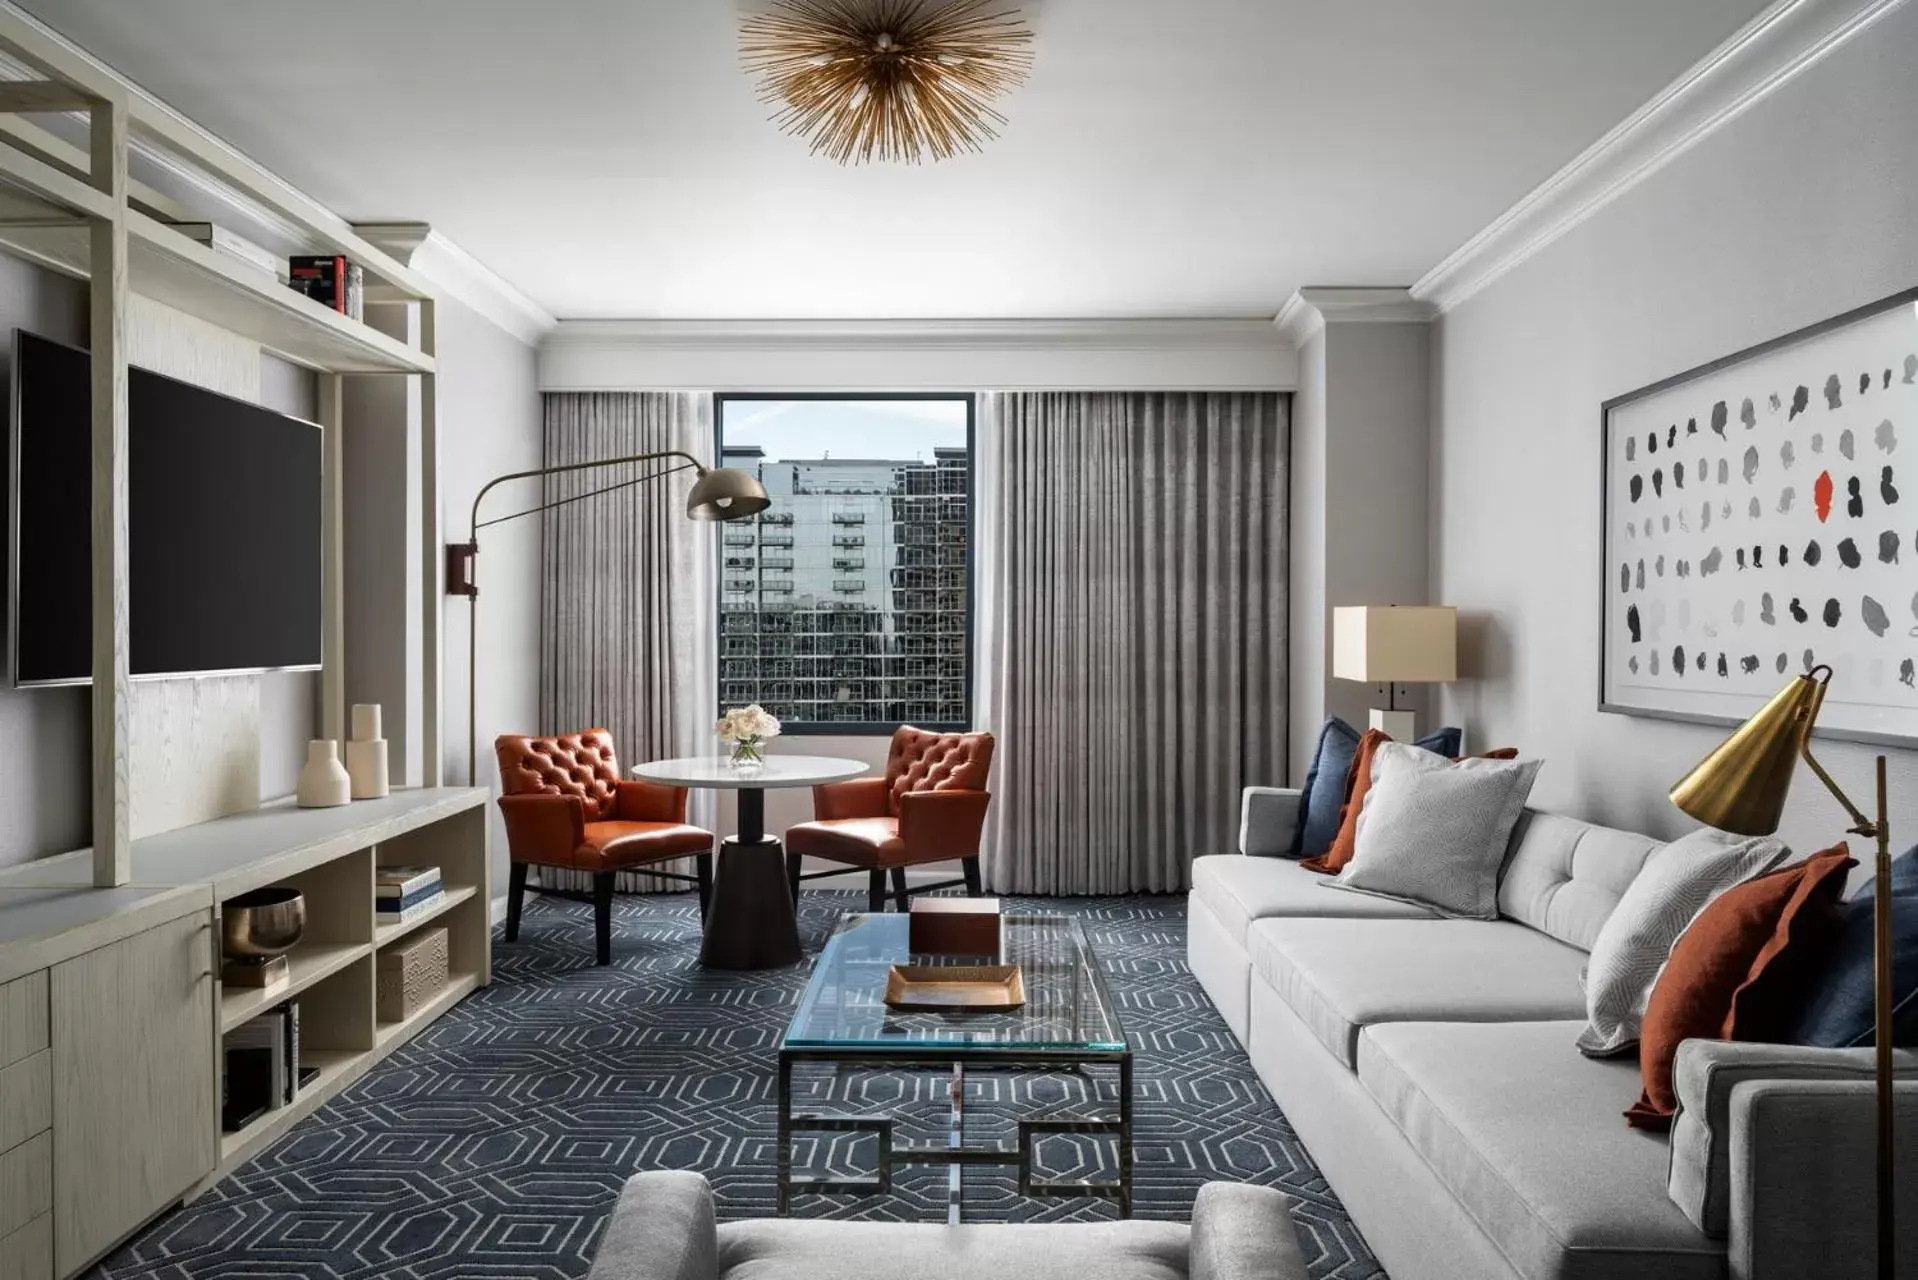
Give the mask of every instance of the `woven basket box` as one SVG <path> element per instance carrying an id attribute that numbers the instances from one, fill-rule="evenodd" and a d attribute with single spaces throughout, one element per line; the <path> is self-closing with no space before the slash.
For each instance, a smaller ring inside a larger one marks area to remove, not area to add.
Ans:
<path id="1" fill-rule="evenodd" d="M 410 1017 L 428 1003 L 446 986 L 449 970 L 448 934 L 446 927 L 424 928 L 413 936 L 380 951 L 377 960 L 376 998 L 378 1018 L 385 1022 L 398 1022 Z"/>

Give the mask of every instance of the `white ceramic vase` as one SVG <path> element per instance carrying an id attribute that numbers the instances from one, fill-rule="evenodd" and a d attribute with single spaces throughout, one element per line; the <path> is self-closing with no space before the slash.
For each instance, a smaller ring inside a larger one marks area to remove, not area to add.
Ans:
<path id="1" fill-rule="evenodd" d="M 387 742 L 381 735 L 381 707 L 377 704 L 355 704 L 351 709 L 352 738 L 346 745 L 346 769 L 350 779 L 350 797 L 356 800 L 386 797 L 389 792 L 388 756 Z"/>
<path id="2" fill-rule="evenodd" d="M 333 807 L 348 804 L 352 798 L 351 779 L 339 759 L 337 741 L 332 739 L 309 740 L 306 762 L 299 775 L 296 793 L 297 806 L 306 808 Z"/>

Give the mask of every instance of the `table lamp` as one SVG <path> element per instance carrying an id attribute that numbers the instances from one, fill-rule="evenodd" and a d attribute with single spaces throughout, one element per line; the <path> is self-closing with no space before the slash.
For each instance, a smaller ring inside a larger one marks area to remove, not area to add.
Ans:
<path id="1" fill-rule="evenodd" d="M 1877 1274 L 1885 1280 L 1893 1278 L 1894 1226 L 1893 1174 L 1895 1101 L 1892 1086 L 1893 1016 L 1891 858 L 1887 813 L 1886 756 L 1876 759 L 1876 818 L 1864 815 L 1810 752 L 1809 738 L 1833 672 L 1821 664 L 1797 677 L 1682 779 L 1669 794 L 1681 811 L 1712 827 L 1742 835 L 1764 835 L 1776 832 L 1797 762 L 1802 759 L 1853 820 L 1849 832 L 1876 841 L 1874 896 L 1874 1027 L 1877 1118 Z"/>
<path id="2" fill-rule="evenodd" d="M 1386 685 L 1387 708 L 1370 710 L 1369 727 L 1381 730 L 1397 741 L 1410 742 L 1416 737 L 1413 713 L 1396 707 L 1396 689 L 1400 683 L 1447 683 L 1457 679 L 1457 610 L 1452 606 L 1337 606 L 1333 612 L 1333 677 L 1340 679 Z"/>

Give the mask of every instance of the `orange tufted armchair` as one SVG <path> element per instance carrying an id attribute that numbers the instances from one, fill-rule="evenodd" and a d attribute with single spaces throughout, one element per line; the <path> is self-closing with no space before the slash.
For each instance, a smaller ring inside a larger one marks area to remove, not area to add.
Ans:
<path id="1" fill-rule="evenodd" d="M 710 897 L 713 834 L 686 824 L 687 790 L 622 778 L 610 733 L 598 728 L 556 737 L 499 736 L 495 744 L 501 780 L 499 804 L 504 817 L 511 860 L 506 940 L 516 940 L 528 865 L 585 871 L 593 875 L 598 964 L 610 963 L 611 905 L 617 874 L 675 858 L 697 857 L 697 877 L 654 871 L 649 874 L 698 884 L 702 915 Z"/>
<path id="2" fill-rule="evenodd" d="M 869 910 L 884 911 L 888 873 L 896 909 L 908 910 L 905 868 L 922 863 L 961 860 L 964 878 L 926 887 L 939 889 L 963 884 L 971 897 L 980 895 L 979 844 L 990 798 L 987 788 L 994 743 L 991 733 L 940 734 L 903 726 L 894 733 L 884 778 L 865 778 L 813 788 L 815 820 L 789 829 L 786 836 L 788 875 L 796 899 L 800 880 L 839 873 L 829 871 L 801 877 L 801 860 L 807 856 L 869 869 Z"/>

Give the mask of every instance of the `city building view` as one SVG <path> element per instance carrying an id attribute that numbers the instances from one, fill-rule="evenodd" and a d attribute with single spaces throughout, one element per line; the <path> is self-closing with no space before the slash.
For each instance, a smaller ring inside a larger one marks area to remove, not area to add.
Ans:
<path id="1" fill-rule="evenodd" d="M 790 725 L 966 725 L 969 720 L 968 596 L 970 503 L 969 402 L 957 397 L 937 400 L 768 401 L 726 398 L 719 402 L 723 464 L 756 473 L 773 503 L 756 521 L 728 525 L 721 531 L 720 696 L 724 708 L 758 703 Z"/>

